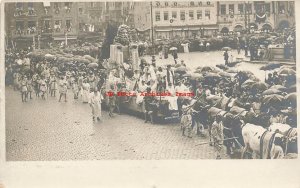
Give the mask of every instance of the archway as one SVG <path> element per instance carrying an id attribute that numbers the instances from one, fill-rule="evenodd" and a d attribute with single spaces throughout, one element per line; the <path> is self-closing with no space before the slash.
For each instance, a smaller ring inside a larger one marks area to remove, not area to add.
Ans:
<path id="1" fill-rule="evenodd" d="M 220 32 L 223 33 L 228 33 L 229 31 L 230 30 L 226 27 L 223 27 Z"/>
<path id="2" fill-rule="evenodd" d="M 237 32 L 241 32 L 243 30 L 243 26 L 241 25 L 237 25 L 234 27 L 234 31 Z"/>
<path id="3" fill-rule="evenodd" d="M 264 24 L 261 29 L 261 30 L 266 31 L 271 31 L 272 30 L 272 26 L 269 24 Z"/>
<path id="4" fill-rule="evenodd" d="M 283 29 L 291 27 L 290 26 L 289 22 L 287 20 L 283 20 L 279 23 L 278 28 L 279 29 Z"/>
<path id="5" fill-rule="evenodd" d="M 250 29 L 253 29 L 257 30 L 258 28 L 257 24 L 254 23 L 250 23 L 249 25 Z"/>

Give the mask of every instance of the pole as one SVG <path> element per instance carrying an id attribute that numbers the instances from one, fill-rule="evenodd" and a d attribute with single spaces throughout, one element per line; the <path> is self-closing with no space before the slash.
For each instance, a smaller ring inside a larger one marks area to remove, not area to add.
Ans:
<path id="1" fill-rule="evenodd" d="M 40 49 L 40 35 L 38 35 L 38 49 Z"/>
<path id="2" fill-rule="evenodd" d="M 67 37 L 67 31 L 65 34 L 65 46 L 69 45 L 66 43 L 68 42 Z"/>
<path id="3" fill-rule="evenodd" d="M 33 36 L 33 51 L 35 51 L 35 36 Z"/>
<path id="4" fill-rule="evenodd" d="M 244 17 L 245 21 L 245 29 L 247 32 L 247 19 L 248 5 L 246 4 L 246 0 L 244 3 L 245 8 L 244 13 L 244 15 L 245 19 Z"/>
<path id="5" fill-rule="evenodd" d="M 154 36 L 153 21 L 153 9 L 152 0 L 150 3 L 150 7 L 151 21 L 151 36 L 152 50 L 152 55 L 154 55 Z"/>

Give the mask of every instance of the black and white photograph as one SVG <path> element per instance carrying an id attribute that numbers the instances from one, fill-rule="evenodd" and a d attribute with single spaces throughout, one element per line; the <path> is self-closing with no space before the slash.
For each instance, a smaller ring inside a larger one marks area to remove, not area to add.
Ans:
<path id="1" fill-rule="evenodd" d="M 264 159 L 298 159 L 297 118 L 296 30 L 295 1 L 97 1 L 54 1 L 34 2 L 17 1 L 4 3 L 4 40 L 5 62 L 5 133 L 6 161 L 89 161 L 118 160 L 194 160 L 209 159 L 213 160 Z"/>

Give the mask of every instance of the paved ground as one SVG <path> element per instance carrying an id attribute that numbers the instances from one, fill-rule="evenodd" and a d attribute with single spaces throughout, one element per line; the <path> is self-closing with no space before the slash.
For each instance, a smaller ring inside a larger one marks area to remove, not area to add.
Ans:
<path id="1" fill-rule="evenodd" d="M 84 160 L 117 159 L 208 159 L 215 158 L 214 149 L 210 145 L 194 146 L 198 143 L 207 141 L 207 139 L 196 136 L 192 138 L 182 137 L 180 129 L 178 124 L 153 125 L 148 123 L 146 125 L 141 119 L 124 114 L 110 118 L 105 111 L 102 123 L 92 123 L 91 110 L 88 105 L 71 99 L 66 103 L 64 102 L 60 103 L 55 99 L 50 97 L 45 101 L 41 99 L 34 99 L 26 103 L 21 102 L 20 94 L 10 88 L 6 88 L 6 136 L 7 142 L 6 146 L 7 156 L 7 160 Z"/>
<path id="2" fill-rule="evenodd" d="M 184 60 L 187 66 L 192 70 L 198 67 L 199 66 L 211 66 L 215 67 L 215 65 L 220 64 L 224 64 L 225 62 L 224 63 L 223 51 L 214 51 L 210 52 L 198 52 L 184 53 L 180 53 L 178 54 L 179 60 L 179 64 L 181 60 Z M 245 62 L 243 63 L 237 64 L 235 68 L 239 70 L 245 70 L 249 71 L 254 72 L 257 77 L 261 80 L 264 81 L 265 77 L 265 71 L 261 70 L 258 70 L 265 64 L 254 64 L 249 62 Z M 170 54 L 168 59 L 162 59 L 162 60 L 157 57 L 156 56 L 158 66 L 166 63 L 170 63 L 173 64 L 174 62 L 173 58 Z M 236 50 L 233 50 L 229 52 L 232 53 L 234 58 L 238 57 L 242 57 L 246 59 L 244 60 L 249 60 L 249 57 L 245 58 L 243 55 L 244 52 L 242 50 L 240 55 L 238 55 Z M 151 58 L 152 57 L 147 56 L 145 57 L 149 62 Z"/>
<path id="3" fill-rule="evenodd" d="M 12 90 L 11 88 L 6 88 L 6 142 L 7 160 L 91 160 L 114 159 L 214 159 L 216 156 L 213 148 L 208 145 L 195 146 L 197 143 L 209 141 L 205 138 L 195 136 L 192 138 L 182 137 L 180 129 L 178 124 L 155 125 L 149 124 L 145 124 L 142 119 L 127 115 L 118 115 L 111 119 L 105 111 L 102 123 L 93 123 L 89 106 L 78 101 L 73 100 L 70 92 L 68 102 L 59 103 L 57 99 L 49 97 L 46 101 L 39 99 L 34 99 L 26 103 L 22 103 L 20 93 Z M 184 59 L 188 67 L 192 69 L 198 66 L 214 65 L 224 63 L 222 51 L 214 52 L 179 54 L 179 60 Z M 243 70 L 248 70 L 254 72 L 259 79 L 264 80 L 265 72 L 258 69 L 264 65 L 258 64 L 242 63 L 237 65 L 238 69 Z M 173 62 L 171 55 L 168 60 L 159 60 L 157 57 L 158 65 L 168 62 Z M 235 56 L 237 52 L 233 52 Z M 146 59 L 150 59 L 149 55 Z"/>

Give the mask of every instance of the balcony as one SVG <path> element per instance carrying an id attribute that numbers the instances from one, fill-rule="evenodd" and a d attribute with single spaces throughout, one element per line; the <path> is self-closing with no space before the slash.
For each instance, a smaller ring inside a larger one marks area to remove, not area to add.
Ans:
<path id="1" fill-rule="evenodd" d="M 38 34 L 36 28 L 34 27 L 30 27 L 32 28 L 25 29 L 21 29 L 13 30 L 12 33 L 13 38 L 20 37 L 32 37 L 37 34 Z"/>
<path id="2" fill-rule="evenodd" d="M 47 35 L 52 34 L 53 31 L 52 28 L 48 27 L 50 28 L 44 27 L 41 31 L 42 35 Z"/>
<path id="3" fill-rule="evenodd" d="M 36 11 L 34 9 L 30 9 L 27 11 L 25 11 L 21 9 L 17 9 L 14 13 L 14 17 L 22 17 L 33 16 L 31 17 L 37 16 Z"/>

